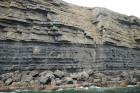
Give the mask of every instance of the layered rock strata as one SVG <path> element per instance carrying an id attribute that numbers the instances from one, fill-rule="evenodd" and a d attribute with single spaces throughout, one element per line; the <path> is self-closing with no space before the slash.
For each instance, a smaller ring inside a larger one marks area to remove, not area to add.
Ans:
<path id="1" fill-rule="evenodd" d="M 0 3 L 0 63 L 0 67 L 1 73 L 6 71 L 25 70 L 35 70 L 58 69 L 70 71 L 78 71 L 84 69 L 107 70 L 117 70 L 140 69 L 140 20 L 136 17 L 132 16 L 128 16 L 121 14 L 116 13 L 104 8 L 90 8 L 82 7 L 66 3 L 60 0 L 1 0 Z"/>

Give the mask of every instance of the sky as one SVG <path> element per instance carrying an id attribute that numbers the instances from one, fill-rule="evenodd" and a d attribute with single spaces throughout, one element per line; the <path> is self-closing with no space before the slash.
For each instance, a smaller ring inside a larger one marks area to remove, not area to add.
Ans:
<path id="1" fill-rule="evenodd" d="M 125 14 L 130 16 L 132 15 L 136 16 L 140 18 L 140 0 L 64 0 L 64 1 L 74 4 L 82 6 L 91 7 L 104 7 L 119 13 Z"/>

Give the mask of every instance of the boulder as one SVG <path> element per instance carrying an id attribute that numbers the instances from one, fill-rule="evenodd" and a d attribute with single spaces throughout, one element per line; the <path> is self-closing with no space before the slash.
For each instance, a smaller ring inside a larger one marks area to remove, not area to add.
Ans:
<path id="1" fill-rule="evenodd" d="M 27 75 L 29 75 L 30 71 L 22 71 L 21 74 L 22 76 Z"/>
<path id="2" fill-rule="evenodd" d="M 20 73 L 16 73 L 12 76 L 13 82 L 20 82 L 21 80 L 22 75 Z"/>
<path id="3" fill-rule="evenodd" d="M 53 72 L 49 71 L 45 71 L 41 73 L 40 72 L 40 77 L 37 79 L 41 82 L 39 83 L 46 84 L 47 84 L 51 82 L 51 80 L 55 79 L 55 75 L 54 77 Z"/>
<path id="4" fill-rule="evenodd" d="M 91 83 L 93 83 L 94 79 L 93 77 L 89 77 L 87 81 Z"/>
<path id="5" fill-rule="evenodd" d="M 89 78 L 89 74 L 85 71 L 82 72 L 69 74 L 71 75 L 69 76 L 74 80 L 87 80 Z"/>
<path id="6" fill-rule="evenodd" d="M 39 76 L 46 76 L 47 74 L 52 75 L 53 75 L 53 72 L 51 71 L 44 71 L 40 73 Z"/>
<path id="7" fill-rule="evenodd" d="M 24 75 L 23 77 L 22 75 L 21 81 L 24 82 L 29 82 L 34 79 L 33 78 L 31 75 Z"/>
<path id="8" fill-rule="evenodd" d="M 104 77 L 100 80 L 103 80 L 101 81 L 105 83 L 109 80 L 108 79 L 107 77 Z"/>
<path id="9" fill-rule="evenodd" d="M 30 76 L 35 77 L 39 75 L 39 71 L 31 71 L 29 74 Z"/>
<path id="10" fill-rule="evenodd" d="M 40 85 L 40 84 L 39 80 L 32 80 L 31 79 L 30 84 L 34 85 L 32 84 L 36 85 Z"/>
<path id="11" fill-rule="evenodd" d="M 65 80 L 63 80 L 67 83 L 65 84 L 74 84 L 74 80 L 70 77 L 65 77 Z"/>
<path id="12" fill-rule="evenodd" d="M 84 70 L 83 72 L 78 73 L 78 80 L 87 80 L 89 77 L 88 72 L 87 74 Z"/>
<path id="13" fill-rule="evenodd" d="M 40 77 L 42 77 L 42 76 L 52 79 L 56 78 L 55 77 L 52 71 L 45 71 L 39 74 Z"/>
<path id="14" fill-rule="evenodd" d="M 121 76 L 125 78 L 125 77 L 129 77 L 129 73 L 127 71 L 123 71 L 121 74 Z"/>
<path id="15" fill-rule="evenodd" d="M 47 74 L 48 72 L 49 71 L 44 71 L 40 73 L 39 76 L 43 76 Z M 50 72 L 48 73 L 52 73 L 54 72 Z"/>
<path id="16" fill-rule="evenodd" d="M 44 76 L 42 76 L 38 78 L 40 82 L 40 83 L 44 84 L 48 83 L 46 82 L 49 81 L 49 78 Z"/>
<path id="17" fill-rule="evenodd" d="M 5 83 L 7 85 L 8 85 L 12 84 L 13 80 L 10 78 L 6 80 Z"/>
<path id="18" fill-rule="evenodd" d="M 89 75 L 95 74 L 94 73 L 94 71 L 90 69 L 88 69 L 84 71 Z"/>
<path id="19" fill-rule="evenodd" d="M 54 72 L 55 77 L 57 78 L 61 78 L 65 76 L 65 73 L 63 71 L 57 70 Z"/>
<path id="20" fill-rule="evenodd" d="M 129 85 L 136 85 L 138 80 L 136 78 L 132 78 L 130 82 L 129 80 Z"/>
<path id="21" fill-rule="evenodd" d="M 15 74 L 12 73 L 5 73 L 7 74 L 2 74 L 0 77 L 2 81 L 4 81 L 10 78 Z"/>
<path id="22" fill-rule="evenodd" d="M 99 78 L 106 77 L 106 75 L 102 73 L 98 72 L 97 71 L 94 75 L 95 78 Z"/>
<path id="23" fill-rule="evenodd" d="M 45 76 L 41 76 L 40 78 L 39 76 L 39 80 L 41 84 L 46 84 L 49 80 L 49 78 Z"/>
<path id="24" fill-rule="evenodd" d="M 44 76 L 47 77 L 51 79 L 55 79 L 55 77 L 53 73 L 51 72 L 49 72 Z"/>
<path id="25" fill-rule="evenodd" d="M 101 82 L 101 79 L 94 79 L 94 83 L 96 83 Z"/>

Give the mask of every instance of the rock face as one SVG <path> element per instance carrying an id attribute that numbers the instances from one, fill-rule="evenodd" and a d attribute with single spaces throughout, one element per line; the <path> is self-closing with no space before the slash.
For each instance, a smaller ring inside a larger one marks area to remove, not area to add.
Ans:
<path id="1" fill-rule="evenodd" d="M 87 69 L 91 68 L 97 70 L 118 70 L 133 69 L 135 68 L 140 69 L 140 19 L 133 16 L 128 16 L 116 13 L 104 8 L 90 8 L 82 7 L 66 3 L 60 0 L 1 0 L 0 3 L 0 65 L 0 72 L 20 70 L 35 70 L 58 69 L 72 71 L 78 71 L 83 69 Z"/>

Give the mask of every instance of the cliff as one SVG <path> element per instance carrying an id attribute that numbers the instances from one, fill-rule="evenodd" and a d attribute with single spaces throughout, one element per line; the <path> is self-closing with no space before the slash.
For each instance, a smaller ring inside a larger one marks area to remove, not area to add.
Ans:
<path id="1" fill-rule="evenodd" d="M 0 68 L 1 72 L 5 71 L 22 70 L 32 70 L 37 69 L 41 70 L 52 69 L 75 70 L 79 71 L 86 68 L 88 69 L 90 68 L 98 70 L 114 70 L 133 69 L 135 68 L 140 69 L 140 19 L 136 17 L 123 15 L 104 8 L 98 8 L 100 7 L 92 8 L 82 7 L 70 4 L 60 0 L 1 0 L 0 3 L 0 64 Z"/>

